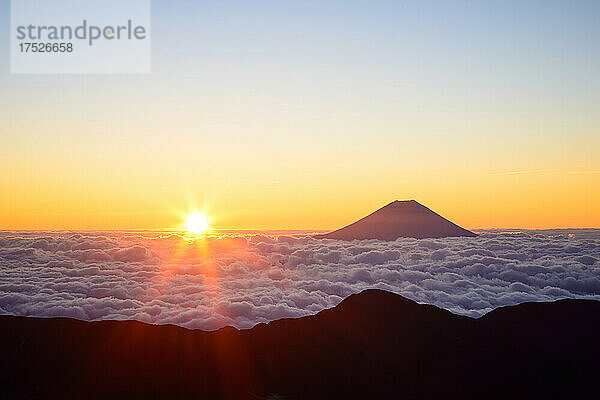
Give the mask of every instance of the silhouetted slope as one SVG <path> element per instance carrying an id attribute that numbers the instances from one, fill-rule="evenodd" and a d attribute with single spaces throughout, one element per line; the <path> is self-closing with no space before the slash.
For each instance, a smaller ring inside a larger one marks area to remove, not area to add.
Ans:
<path id="1" fill-rule="evenodd" d="M 414 200 L 408 201 L 395 201 L 367 216 L 341 229 L 325 234 L 314 236 L 318 238 L 345 240 L 366 239 L 375 239 L 391 241 L 401 237 L 422 238 L 435 238 L 469 236 L 476 236 L 475 234 L 451 222 Z"/>
<path id="2" fill-rule="evenodd" d="M 0 316 L 1 361 L 0 386 L 4 398 L 232 398 L 266 398 L 274 394 L 295 398 L 534 398 L 565 396 L 574 397 L 596 388 L 600 351 L 594 336 L 600 326 L 600 302 L 575 300 L 520 305 L 496 310 L 477 320 L 453 314 L 433 306 L 419 304 L 388 292 L 370 290 L 350 297 L 334 308 L 309 317 L 280 320 L 245 331 L 228 328 L 213 332 L 193 331 L 173 326 L 154 326 L 132 321 L 85 322 L 67 319 L 42 319 Z"/>

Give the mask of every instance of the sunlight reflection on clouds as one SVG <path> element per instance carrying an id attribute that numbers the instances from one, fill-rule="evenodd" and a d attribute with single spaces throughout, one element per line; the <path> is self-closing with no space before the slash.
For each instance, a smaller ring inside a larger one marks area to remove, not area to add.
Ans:
<path id="1" fill-rule="evenodd" d="M 434 304 L 463 315 L 478 316 L 497 307 L 529 301 L 544 301 L 568 297 L 600 299 L 600 230 L 572 231 L 484 232 L 478 238 L 400 239 L 394 242 L 371 240 L 348 242 L 312 239 L 305 234 L 286 235 L 234 232 L 206 238 L 191 238 L 174 233 L 98 232 L 92 233 L 0 232 L 0 313 L 17 315 L 46 317 L 63 316 L 86 320 L 109 319 L 133 319 L 155 324 L 174 324 L 190 328 L 215 329 L 228 325 L 243 328 L 281 318 L 305 316 L 335 306 L 345 297 L 368 288 L 378 288 L 391 291 L 420 302 Z"/>

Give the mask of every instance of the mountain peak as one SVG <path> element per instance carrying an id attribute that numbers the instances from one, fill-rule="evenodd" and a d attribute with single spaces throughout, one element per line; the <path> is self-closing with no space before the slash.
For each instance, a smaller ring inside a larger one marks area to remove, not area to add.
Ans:
<path id="1" fill-rule="evenodd" d="M 422 238 L 440 238 L 447 237 L 476 236 L 475 234 L 449 221 L 415 200 L 395 200 L 367 216 L 341 229 L 322 235 L 314 236 L 318 238 L 326 238 L 342 240 L 369 239 L 375 239 L 391 241 L 401 237 Z"/>
<path id="2" fill-rule="evenodd" d="M 427 209 L 428 208 L 424 206 L 415 200 L 411 200 L 397 200 L 393 201 L 382 208 L 382 209 L 390 207 L 391 208 L 423 208 Z"/>

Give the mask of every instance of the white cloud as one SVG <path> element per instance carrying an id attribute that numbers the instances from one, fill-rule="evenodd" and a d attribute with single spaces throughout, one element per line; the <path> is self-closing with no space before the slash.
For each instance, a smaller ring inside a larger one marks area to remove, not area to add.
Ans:
<path id="1" fill-rule="evenodd" d="M 345 297 L 368 288 L 378 288 L 395 292 L 420 302 L 438 305 L 459 314 L 478 316 L 495 308 L 527 301 L 545 301 L 568 297 L 600 299 L 600 231 L 583 231 L 487 232 L 476 238 L 417 239 L 400 239 L 394 242 L 371 240 L 348 242 L 312 239 L 305 236 L 288 236 L 229 234 L 200 241 L 191 241 L 180 236 L 148 233 L 136 234 L 109 232 L 98 234 L 24 233 L 0 232 L 0 314 L 50 317 L 63 316 L 86 320 L 109 319 L 134 319 L 155 324 L 175 324 L 190 328 L 215 329 L 228 325 L 243 328 L 277 319 L 304 316 L 335 306 Z"/>

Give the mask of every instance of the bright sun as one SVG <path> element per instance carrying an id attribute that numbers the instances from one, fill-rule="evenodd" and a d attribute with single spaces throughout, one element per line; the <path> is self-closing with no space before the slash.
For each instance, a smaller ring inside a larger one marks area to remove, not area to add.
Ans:
<path id="1" fill-rule="evenodd" d="M 204 232 L 209 229 L 209 225 L 208 218 L 204 214 L 200 213 L 191 213 L 186 219 L 185 224 L 187 229 L 190 233 L 199 234 Z"/>

